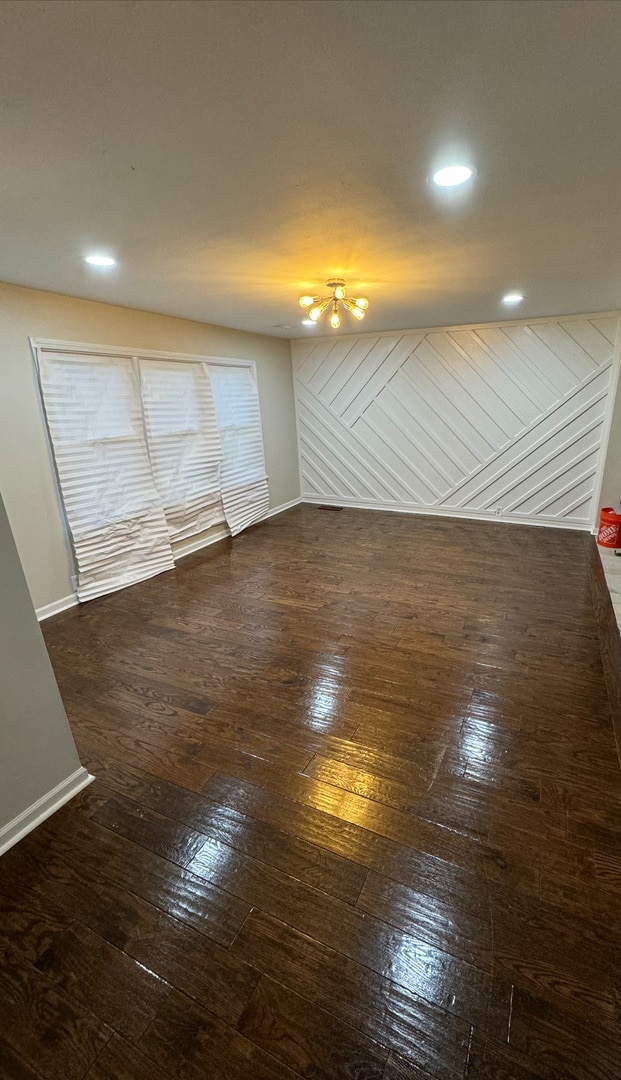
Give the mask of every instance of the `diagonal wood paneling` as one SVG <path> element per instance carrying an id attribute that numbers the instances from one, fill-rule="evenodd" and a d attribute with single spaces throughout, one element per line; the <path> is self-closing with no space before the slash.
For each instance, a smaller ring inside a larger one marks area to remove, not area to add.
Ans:
<path id="1" fill-rule="evenodd" d="M 303 497 L 443 512 L 581 526 L 591 524 L 603 425 L 612 370 L 618 317 L 593 316 L 460 329 L 443 329 L 295 342 L 293 348 Z"/>

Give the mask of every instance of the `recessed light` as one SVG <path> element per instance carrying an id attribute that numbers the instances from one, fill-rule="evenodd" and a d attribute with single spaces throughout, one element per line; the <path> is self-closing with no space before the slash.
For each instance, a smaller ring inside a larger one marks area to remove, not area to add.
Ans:
<path id="1" fill-rule="evenodd" d="M 313 327 L 317 325 L 317 322 L 313 320 L 309 319 L 305 319 L 303 320 L 302 321 L 302 325 L 307 326 Z"/>
<path id="2" fill-rule="evenodd" d="M 450 187 L 459 185 L 467 181 L 473 176 L 474 170 L 468 166 L 462 165 L 453 165 L 441 169 L 434 173 L 432 179 L 435 184 L 442 187 Z"/>
<path id="3" fill-rule="evenodd" d="M 502 297 L 502 302 L 506 304 L 511 305 L 517 304 L 524 300 L 524 295 L 516 292 L 511 292 Z"/>
<path id="4" fill-rule="evenodd" d="M 101 254 L 92 254 L 84 257 L 84 261 L 89 265 L 100 268 L 109 268 L 114 266 L 117 264 L 117 260 L 113 257 Z"/>

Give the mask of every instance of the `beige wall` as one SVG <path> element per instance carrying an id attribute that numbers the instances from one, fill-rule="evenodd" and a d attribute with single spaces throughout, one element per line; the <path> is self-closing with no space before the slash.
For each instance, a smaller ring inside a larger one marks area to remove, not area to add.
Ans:
<path id="1" fill-rule="evenodd" d="M 0 485 L 35 608 L 50 604 L 70 594 L 72 565 L 64 531 L 38 393 L 28 336 L 218 356 L 254 360 L 257 365 L 271 508 L 298 498 L 299 484 L 289 341 L 8 285 L 0 283 Z"/>
<path id="2" fill-rule="evenodd" d="M 605 454 L 602 476 L 601 489 L 595 508 L 594 523 L 597 529 L 599 522 L 599 512 L 600 508 L 618 504 L 621 500 L 621 321 L 620 319 L 619 334 L 616 344 L 617 364 L 617 382 L 614 388 L 614 398 Z"/>
<path id="3" fill-rule="evenodd" d="M 44 806 L 39 802 L 70 781 L 73 786 L 65 795 L 88 780 L 88 774 L 81 768 L 60 696 L 30 598 L 3 504 L 0 499 L 0 755 L 2 779 L 0 785 L 0 851 L 36 822 L 37 811 L 48 811 L 54 806 Z"/>
<path id="4" fill-rule="evenodd" d="M 621 501 L 621 381 L 620 381 L 613 410 L 611 427 L 605 462 L 600 500 L 600 507 L 611 506 Z"/>

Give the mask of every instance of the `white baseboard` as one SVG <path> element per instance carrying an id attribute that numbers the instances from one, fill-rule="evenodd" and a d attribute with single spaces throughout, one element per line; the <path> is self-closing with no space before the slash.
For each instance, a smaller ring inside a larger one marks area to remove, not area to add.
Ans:
<path id="1" fill-rule="evenodd" d="M 468 520 L 495 522 L 561 529 L 567 529 L 590 532 L 592 526 L 588 523 L 568 523 L 555 518 L 542 516 L 534 517 L 515 515 L 498 515 L 492 512 L 478 513 L 453 508 L 423 507 L 405 504 L 379 502 L 365 502 L 349 498 L 326 496 L 302 495 L 300 502 L 312 505 L 332 505 L 358 509 L 382 511 L 429 516 L 460 518 Z"/>
<path id="2" fill-rule="evenodd" d="M 37 619 L 41 621 L 60 613 L 78 604 L 78 599 L 76 594 L 72 593 L 53 602 L 36 609 Z"/>
<path id="3" fill-rule="evenodd" d="M 280 505 L 268 511 L 268 513 L 260 520 L 264 520 L 277 515 L 289 509 L 301 504 L 303 500 L 300 496 L 288 502 Z"/>
<path id="4" fill-rule="evenodd" d="M 29 807 L 0 830 L 0 856 L 87 786 L 95 779 L 85 768 L 81 767 Z"/>
<path id="5" fill-rule="evenodd" d="M 226 525 L 222 525 L 212 532 L 207 539 L 203 538 L 191 540 L 182 543 L 175 547 L 173 553 L 176 560 L 184 557 L 221 540 L 230 537 L 231 533 Z M 302 499 L 299 497 L 285 504 L 282 504 L 270 510 L 258 521 L 252 524 L 260 524 L 261 522 L 281 513 L 301 503 Z"/>

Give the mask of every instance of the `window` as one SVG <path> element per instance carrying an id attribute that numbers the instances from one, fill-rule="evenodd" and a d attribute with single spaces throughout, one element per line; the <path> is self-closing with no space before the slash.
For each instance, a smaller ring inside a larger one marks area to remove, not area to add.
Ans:
<path id="1" fill-rule="evenodd" d="M 43 401 L 63 503 L 76 560 L 79 600 L 88 600 L 174 567 L 173 545 L 225 521 L 234 536 L 266 514 L 269 501 L 254 364 L 152 354 L 139 356 L 93 347 L 33 341 Z"/>
<path id="2" fill-rule="evenodd" d="M 253 372 L 245 367 L 209 365 L 209 369 L 218 429 L 222 450 L 221 491 L 226 518 L 231 534 L 235 535 L 268 512 L 269 498 L 265 468 L 258 394 Z"/>
<path id="3" fill-rule="evenodd" d="M 220 491 L 221 449 L 207 370 L 203 364 L 140 359 L 139 363 L 147 442 L 155 484 L 162 500 L 171 540 L 180 540 L 204 531 L 225 520 Z"/>
<path id="4" fill-rule="evenodd" d="M 174 562 L 161 500 L 155 487 L 144 438 L 137 378 L 131 360 L 109 356 L 77 356 L 47 352 L 39 354 L 39 369 L 45 409 L 68 526 L 71 535 L 78 574 L 78 597 L 83 602 L 174 567 Z"/>

